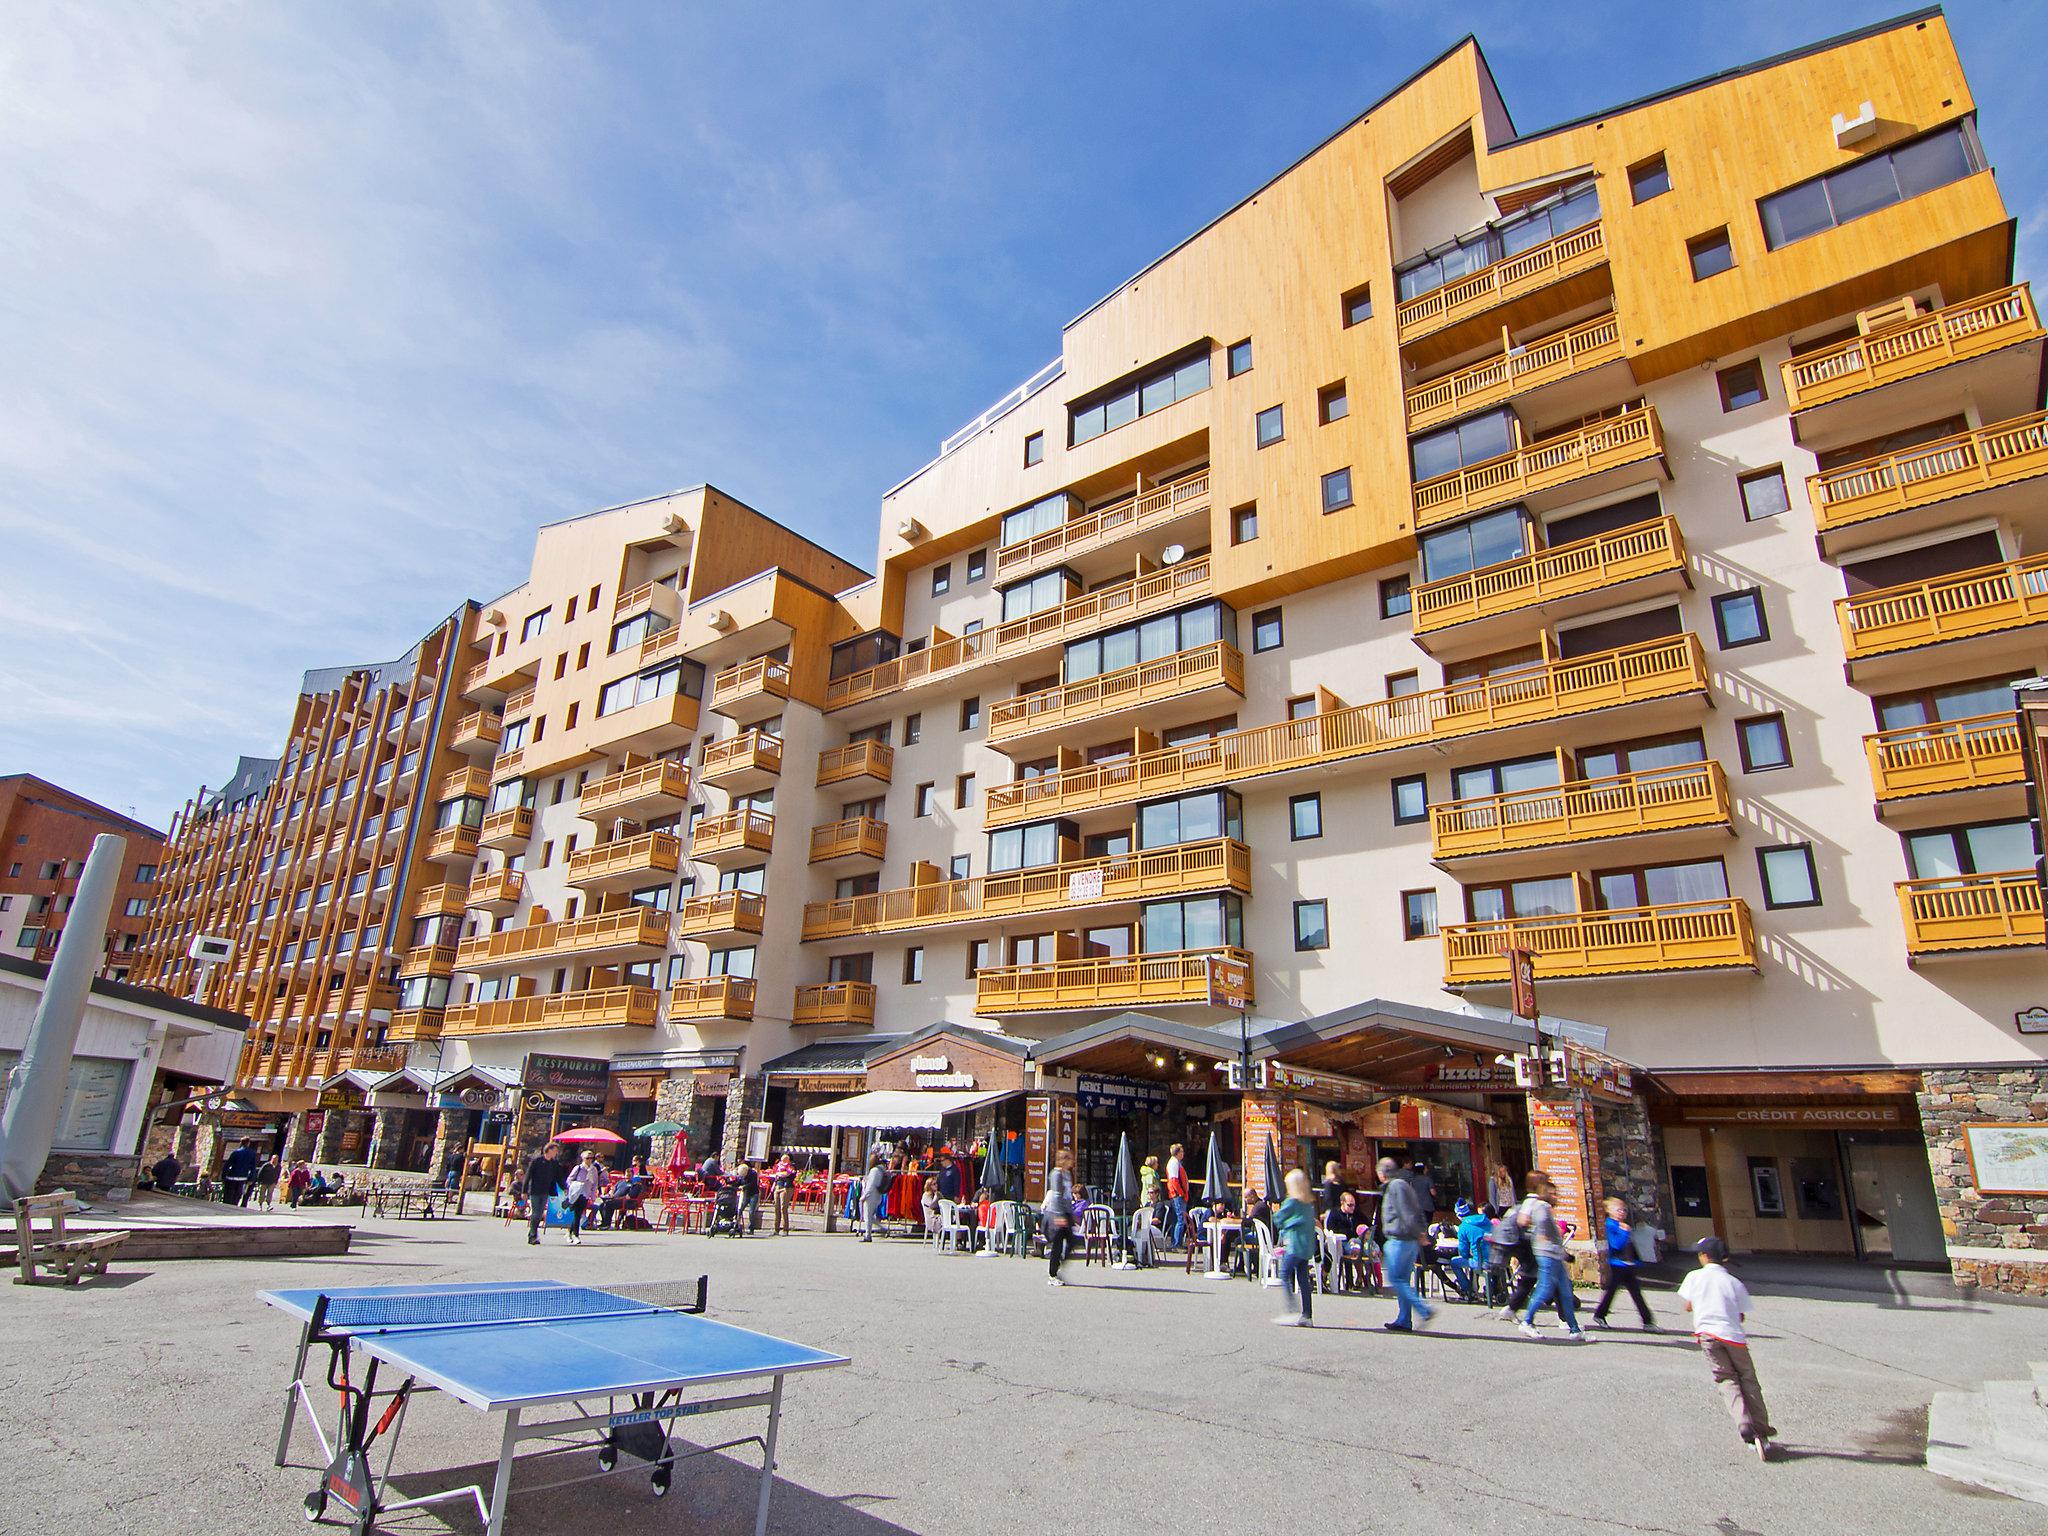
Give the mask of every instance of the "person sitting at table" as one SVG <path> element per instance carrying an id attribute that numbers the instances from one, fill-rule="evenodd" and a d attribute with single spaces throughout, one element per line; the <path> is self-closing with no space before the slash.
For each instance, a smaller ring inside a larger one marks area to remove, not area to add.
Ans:
<path id="1" fill-rule="evenodd" d="M 725 1178 L 725 1171 L 721 1160 L 715 1148 L 703 1161 L 697 1170 L 699 1178 L 706 1192 L 715 1196 L 723 1185 Z"/>
<path id="2" fill-rule="evenodd" d="M 1489 1240 L 1493 1220 L 1486 1211 L 1474 1207 L 1471 1201 L 1460 1199 L 1455 1208 L 1458 1219 L 1456 1230 L 1458 1250 L 1453 1267 L 1469 1297 L 1477 1294 L 1480 1281 L 1490 1262 Z"/>
<path id="3" fill-rule="evenodd" d="M 1468 1296 L 1465 1278 L 1457 1269 L 1458 1236 L 1456 1226 L 1452 1222 L 1440 1220 L 1430 1224 L 1418 1255 L 1418 1286 L 1422 1277 L 1433 1272 L 1448 1295 L 1454 1293 L 1463 1298 Z"/>
<path id="4" fill-rule="evenodd" d="M 1270 1233 L 1273 1219 L 1273 1207 L 1266 1194 L 1259 1192 L 1248 1193 L 1243 1214 L 1240 1249 L 1241 1262 L 1248 1266 L 1257 1263 L 1258 1248 L 1253 1223 L 1264 1223 Z"/>
<path id="5" fill-rule="evenodd" d="M 168 1151 L 165 1156 L 151 1167 L 150 1174 L 154 1187 L 158 1192 L 173 1193 L 182 1167 L 174 1153 Z"/>
<path id="6" fill-rule="evenodd" d="M 937 1184 L 939 1198 L 959 1202 L 962 1197 L 959 1166 L 950 1152 L 940 1153 L 938 1161 Z"/>
<path id="7" fill-rule="evenodd" d="M 597 1224 L 601 1230 L 612 1231 L 615 1225 L 623 1229 L 627 1221 L 639 1208 L 647 1192 L 649 1182 L 643 1159 L 635 1159 L 633 1168 L 609 1188 L 598 1201 Z"/>
<path id="8" fill-rule="evenodd" d="M 972 1218 L 976 1231 L 990 1230 L 993 1226 L 997 1202 L 996 1193 L 985 1184 L 978 1188 Z M 963 1220 L 968 1213 L 962 1212 Z"/>

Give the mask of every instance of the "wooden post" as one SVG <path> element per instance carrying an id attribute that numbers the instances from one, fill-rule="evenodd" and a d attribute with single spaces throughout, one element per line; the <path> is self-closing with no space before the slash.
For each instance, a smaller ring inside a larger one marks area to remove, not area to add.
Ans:
<path id="1" fill-rule="evenodd" d="M 839 1151 L 839 1128 L 834 1126 L 829 1129 L 828 1152 L 827 1187 L 823 1203 L 825 1231 L 829 1234 L 836 1231 L 837 1203 L 834 1197 Z"/>

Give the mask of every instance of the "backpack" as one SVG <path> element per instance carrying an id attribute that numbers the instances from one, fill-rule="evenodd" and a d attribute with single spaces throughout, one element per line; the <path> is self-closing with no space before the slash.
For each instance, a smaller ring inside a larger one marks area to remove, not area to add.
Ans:
<path id="1" fill-rule="evenodd" d="M 1494 1222 L 1488 1240 L 1494 1249 L 1498 1259 L 1503 1261 L 1528 1245 L 1527 1235 L 1512 1210 L 1503 1215 Z"/>

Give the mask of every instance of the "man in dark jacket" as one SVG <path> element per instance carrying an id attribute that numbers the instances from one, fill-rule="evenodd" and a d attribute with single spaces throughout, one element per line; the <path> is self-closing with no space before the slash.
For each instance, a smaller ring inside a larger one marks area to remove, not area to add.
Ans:
<path id="1" fill-rule="evenodd" d="M 526 1175 L 525 1188 L 529 1212 L 528 1243 L 538 1245 L 540 1226 L 545 1219 L 548 1201 L 563 1189 L 565 1181 L 564 1171 L 560 1161 L 560 1145 L 550 1141 L 529 1164 Z"/>
<path id="2" fill-rule="evenodd" d="M 225 1159 L 222 1170 L 223 1202 L 236 1207 L 247 1203 L 258 1164 L 258 1158 L 251 1142 L 244 1139 Z"/>
<path id="3" fill-rule="evenodd" d="M 1392 1157 L 1381 1158 L 1377 1168 L 1382 1184 L 1380 1226 L 1384 1234 L 1385 1276 L 1397 1299 L 1397 1316 L 1383 1326 L 1388 1331 L 1412 1331 L 1417 1321 L 1425 1325 L 1434 1317 L 1434 1310 L 1415 1292 L 1412 1277 L 1428 1218 L 1412 1182 L 1402 1176 L 1399 1164 Z"/>
<path id="4" fill-rule="evenodd" d="M 154 1187 L 159 1192 L 174 1193 L 182 1167 L 174 1153 L 168 1153 L 153 1166 L 150 1171 Z"/>

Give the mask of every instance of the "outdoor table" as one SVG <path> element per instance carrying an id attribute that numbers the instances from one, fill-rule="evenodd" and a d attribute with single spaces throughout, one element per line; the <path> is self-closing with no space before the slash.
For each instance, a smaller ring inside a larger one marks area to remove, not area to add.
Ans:
<path id="1" fill-rule="evenodd" d="M 664 1224 L 667 1231 L 699 1232 L 708 1230 L 715 1202 L 710 1197 L 690 1196 L 664 1202 Z"/>
<path id="2" fill-rule="evenodd" d="M 1224 1278 L 1222 1267 L 1222 1254 L 1223 1238 L 1226 1232 L 1239 1232 L 1243 1229 L 1241 1220 L 1233 1217 L 1212 1217 L 1207 1224 L 1210 1259 L 1209 1278 Z"/>

